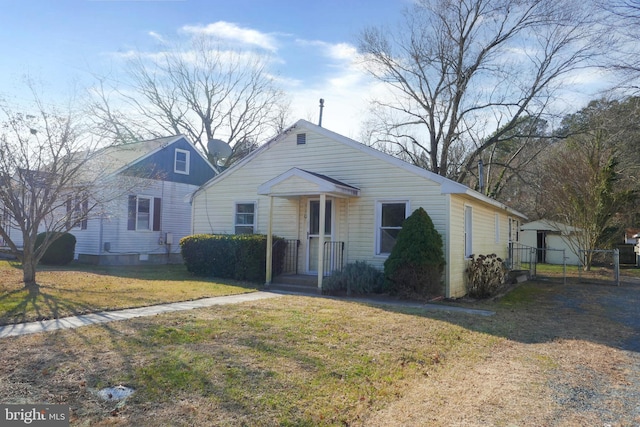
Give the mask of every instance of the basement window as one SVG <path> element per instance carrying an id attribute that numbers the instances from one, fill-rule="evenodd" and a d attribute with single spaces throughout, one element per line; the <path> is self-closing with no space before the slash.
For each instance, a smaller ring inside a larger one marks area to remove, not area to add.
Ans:
<path id="1" fill-rule="evenodd" d="M 306 144 L 306 133 L 300 133 L 296 135 L 297 137 L 297 145 L 302 145 Z"/>

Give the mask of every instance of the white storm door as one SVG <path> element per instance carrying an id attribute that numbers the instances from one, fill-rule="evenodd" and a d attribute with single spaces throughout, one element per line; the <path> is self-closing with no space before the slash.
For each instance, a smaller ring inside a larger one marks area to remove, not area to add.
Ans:
<path id="1" fill-rule="evenodd" d="M 308 220 L 307 224 L 308 228 L 307 237 L 307 269 L 308 273 L 318 273 L 318 240 L 320 236 L 320 200 L 310 200 L 309 203 L 307 216 Z M 332 200 L 326 200 L 325 209 L 325 242 L 330 241 L 331 239 L 333 227 L 333 223 Z"/>

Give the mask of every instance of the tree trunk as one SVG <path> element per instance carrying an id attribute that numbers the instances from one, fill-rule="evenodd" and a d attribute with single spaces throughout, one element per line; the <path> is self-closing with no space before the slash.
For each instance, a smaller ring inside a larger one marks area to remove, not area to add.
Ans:
<path id="1" fill-rule="evenodd" d="M 32 293 L 39 293 L 39 286 L 36 282 L 36 264 L 32 260 L 28 260 L 24 259 L 23 262 L 23 280 L 25 288 L 27 289 Z"/>

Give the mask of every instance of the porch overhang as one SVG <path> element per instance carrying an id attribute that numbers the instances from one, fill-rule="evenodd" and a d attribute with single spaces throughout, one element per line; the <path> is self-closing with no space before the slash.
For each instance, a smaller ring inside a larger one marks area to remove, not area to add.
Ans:
<path id="1" fill-rule="evenodd" d="M 275 197 L 291 198 L 305 196 L 319 196 L 323 194 L 327 196 L 341 198 L 360 197 L 360 189 L 327 176 L 320 174 L 297 168 L 293 168 L 264 183 L 258 187 L 258 194 Z"/>

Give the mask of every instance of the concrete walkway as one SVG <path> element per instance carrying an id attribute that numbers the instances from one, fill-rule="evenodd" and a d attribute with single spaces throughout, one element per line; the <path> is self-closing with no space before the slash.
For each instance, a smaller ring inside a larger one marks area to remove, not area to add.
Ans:
<path id="1" fill-rule="evenodd" d="M 73 316 L 57 319 L 9 325 L 0 327 L 0 338 L 64 329 L 70 329 L 79 327 L 129 319 L 146 316 L 151 316 L 163 313 L 201 308 L 219 305 L 239 303 L 277 297 L 281 295 L 267 292 L 254 292 L 241 294 L 217 297 L 206 298 L 190 301 L 163 304 L 137 308 L 95 313 L 84 315 Z"/>
<path id="2" fill-rule="evenodd" d="M 64 329 L 69 329 L 147 316 L 151 316 L 169 312 L 182 311 L 213 306 L 254 301 L 288 295 L 299 295 L 321 297 L 320 295 L 289 292 L 267 292 L 259 291 L 256 292 L 217 297 L 206 298 L 190 301 L 162 304 L 137 308 L 95 313 L 84 315 L 72 316 L 64 318 L 0 326 L 0 339 L 10 337 Z M 489 316 L 496 313 L 489 311 L 463 308 L 436 304 L 432 304 L 371 298 L 344 298 L 326 297 L 374 305 L 405 307 L 415 308 L 430 311 L 439 311 Z"/>

